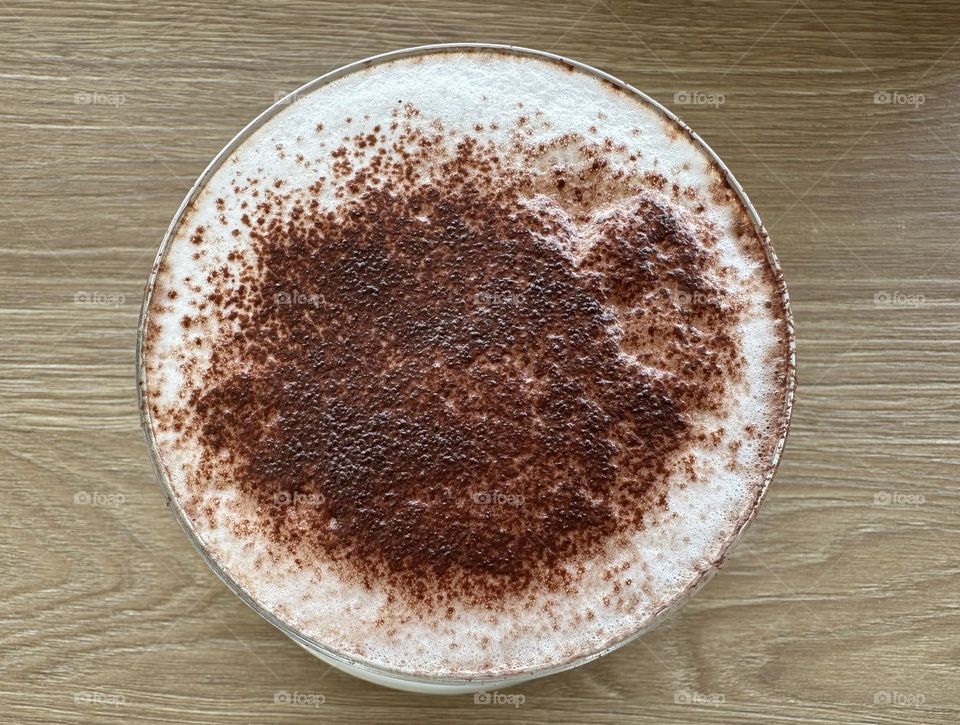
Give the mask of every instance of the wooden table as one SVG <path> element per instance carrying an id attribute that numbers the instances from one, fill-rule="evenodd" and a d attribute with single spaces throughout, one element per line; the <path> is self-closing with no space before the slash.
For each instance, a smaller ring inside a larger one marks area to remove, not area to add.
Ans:
<path id="1" fill-rule="evenodd" d="M 960 719 L 960 499 L 957 495 L 960 277 L 960 115 L 960 11 L 951 1 L 910 4 L 796 1 L 643 5 L 609 0 L 566 2 L 293 2 L 25 3 L 0 1 L 0 462 L 4 580 L 0 604 L 0 718 L 5 722 L 528 722 L 781 722 L 954 723 Z M 518 707 L 474 704 L 472 696 L 438 699 L 383 690 L 327 668 L 255 616 L 212 575 L 166 511 L 138 428 L 133 369 L 136 324 L 143 285 L 166 226 L 195 177 L 229 138 L 280 94 L 348 61 L 408 45 L 469 40 L 506 42 L 550 50 L 602 67 L 665 102 L 703 135 L 733 169 L 763 215 L 783 263 L 796 314 L 801 387 L 785 460 L 764 511 L 718 577 L 674 619 L 647 637 L 591 665 L 516 689 L 526 700 Z M 300 705 L 274 702 L 296 692 Z"/>

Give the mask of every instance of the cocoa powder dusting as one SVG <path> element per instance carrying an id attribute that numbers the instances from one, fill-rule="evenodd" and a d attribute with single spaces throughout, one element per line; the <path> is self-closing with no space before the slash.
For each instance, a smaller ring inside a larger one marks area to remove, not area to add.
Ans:
<path id="1" fill-rule="evenodd" d="M 741 375 L 740 343 L 733 332 L 740 310 L 727 298 L 709 230 L 672 209 L 657 192 L 663 179 L 616 176 L 597 159 L 598 147 L 574 136 L 567 141 L 583 164 L 566 164 L 539 175 L 529 170 L 551 164 L 553 149 L 530 151 L 523 171 L 503 163 L 503 151 L 470 136 L 451 138 L 420 128 L 393 125 L 385 140 L 377 126 L 332 151 L 336 177 L 296 190 L 278 180 L 247 200 L 257 214 L 243 215 L 232 263 L 210 273 L 205 301 L 221 327 L 203 375 L 184 390 L 188 406 L 167 412 L 187 440 L 201 443 L 205 459 L 192 484 L 197 492 L 227 476 L 258 512 L 255 524 L 289 560 L 333 562 L 344 575 L 441 612 L 452 599 L 494 607 L 506 597 L 568 586 L 578 563 L 639 528 L 666 505 L 666 482 L 694 437 L 694 420 L 704 411 L 719 412 L 726 382 Z M 336 208 L 318 204 L 314 196 L 326 184 L 335 188 Z"/>

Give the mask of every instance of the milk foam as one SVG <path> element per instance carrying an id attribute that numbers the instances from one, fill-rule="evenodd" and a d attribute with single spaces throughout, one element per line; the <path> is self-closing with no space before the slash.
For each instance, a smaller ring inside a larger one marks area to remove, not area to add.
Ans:
<path id="1" fill-rule="evenodd" d="M 255 514 L 226 480 L 216 482 L 198 498 L 188 479 L 200 462 L 201 450 L 181 446 L 174 430 L 154 427 L 156 446 L 174 497 L 209 556 L 261 606 L 325 648 L 371 665 L 423 676 L 482 677 L 548 668 L 605 648 L 649 626 L 710 575 L 732 539 L 748 521 L 765 489 L 787 423 L 785 382 L 790 352 L 782 286 L 770 269 L 760 232 L 744 228 L 746 213 L 737 197 L 728 191 L 713 162 L 684 129 L 647 104 L 592 75 L 548 60 L 502 53 L 474 51 L 432 54 L 384 63 L 346 75 L 284 106 L 225 160 L 197 195 L 169 242 L 152 299 L 144 354 L 147 408 L 182 405 L 183 382 L 202 373 L 210 359 L 204 340 L 217 334 L 216 322 L 183 330 L 182 318 L 192 315 L 209 271 L 231 263 L 227 255 L 238 243 L 228 232 L 243 225 L 239 189 L 253 179 L 282 179 L 285 188 L 307 188 L 320 176 L 330 176 L 331 150 L 370 123 L 390 124 L 395 109 L 416 109 L 400 118 L 427 127 L 439 120 L 444 130 L 470 134 L 477 126 L 509 156 L 516 141 L 531 147 L 573 132 L 601 145 L 605 138 L 626 146 L 635 161 L 614 160 L 615 167 L 632 173 L 655 172 L 695 193 L 672 200 L 682 213 L 715 230 L 721 260 L 734 271 L 727 283 L 747 303 L 741 326 L 745 362 L 743 380 L 728 387 L 728 405 L 721 419 L 704 414 L 698 424 L 722 435 L 691 450 L 698 480 L 692 485 L 678 471 L 671 480 L 667 509 L 624 547 L 610 548 L 577 573 L 576 594 L 539 593 L 533 598 L 505 602 L 501 612 L 461 604 L 450 617 L 422 617 L 389 600 L 386 593 L 345 580 L 325 561 L 302 569 L 282 560 L 252 528 L 241 536 L 235 524 Z M 333 184 L 327 184 L 313 194 L 323 206 L 337 206 Z M 208 229 L 200 260 L 190 238 L 198 226 Z"/>

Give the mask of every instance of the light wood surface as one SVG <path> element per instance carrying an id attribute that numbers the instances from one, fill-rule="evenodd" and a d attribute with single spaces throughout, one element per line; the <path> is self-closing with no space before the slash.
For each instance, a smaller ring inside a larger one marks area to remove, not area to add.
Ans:
<path id="1" fill-rule="evenodd" d="M 0 599 L 0 719 L 4 722 L 527 722 L 769 722 L 954 723 L 960 719 L 960 498 L 957 493 L 960 306 L 960 133 L 960 10 L 952 2 L 852 4 L 817 0 L 649 5 L 599 0 L 554 3 L 391 0 L 382 3 L 0 2 L 0 458 L 3 584 Z M 526 698 L 521 706 L 474 704 L 471 695 L 442 699 L 393 692 L 360 682 L 315 660 L 246 608 L 208 570 L 165 508 L 139 431 L 132 366 L 140 295 L 162 234 L 192 181 L 228 139 L 276 97 L 341 64 L 387 50 L 433 42 L 469 40 L 505 42 L 550 50 L 596 65 L 645 90 L 675 110 L 717 150 L 745 186 L 769 227 L 788 279 L 797 324 L 800 392 L 784 462 L 764 510 L 720 575 L 675 618 L 639 642 L 585 667 L 512 690 Z M 678 94 L 714 95 L 717 105 L 684 103 Z M 274 703 L 283 692 L 300 694 L 301 705 Z"/>

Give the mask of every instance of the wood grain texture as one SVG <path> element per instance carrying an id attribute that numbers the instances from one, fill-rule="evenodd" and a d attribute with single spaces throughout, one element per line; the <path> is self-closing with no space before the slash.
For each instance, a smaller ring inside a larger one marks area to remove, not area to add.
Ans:
<path id="1" fill-rule="evenodd" d="M 3 722 L 457 722 L 954 723 L 960 719 L 960 497 L 957 492 L 960 307 L 960 133 L 960 11 L 953 2 L 851 4 L 818 0 L 706 3 L 390 1 L 379 3 L 287 2 L 0 2 L 0 499 L 4 511 L 0 551 L 5 574 L 0 606 L 0 717 Z M 603 68 L 666 102 L 714 146 L 750 193 L 775 240 L 793 300 L 798 333 L 800 396 L 784 462 L 762 514 L 718 577 L 672 620 L 640 641 L 586 667 L 517 688 L 522 706 L 475 705 L 471 696 L 437 699 L 383 690 L 327 668 L 259 619 L 213 577 L 165 509 L 138 429 L 133 368 L 138 302 L 159 241 L 191 182 L 229 138 L 280 94 L 348 61 L 407 45 L 468 40 L 507 42 L 559 52 Z M 324 696 L 320 706 L 275 704 L 277 692 Z M 723 94 L 723 104 L 684 104 L 678 93 Z"/>

